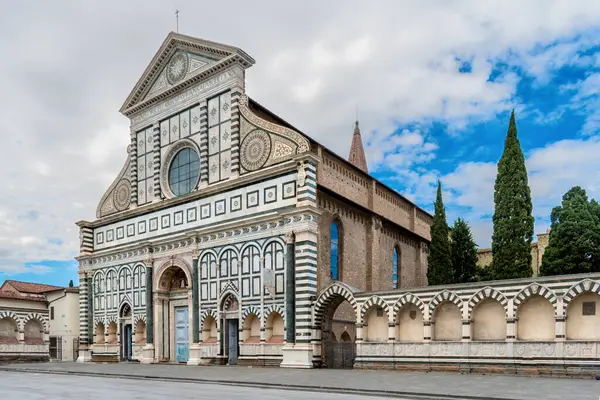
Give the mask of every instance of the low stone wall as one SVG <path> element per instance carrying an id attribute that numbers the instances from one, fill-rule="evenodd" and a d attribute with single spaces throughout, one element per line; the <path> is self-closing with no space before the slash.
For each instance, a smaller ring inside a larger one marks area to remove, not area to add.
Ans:
<path id="1" fill-rule="evenodd" d="M 38 362 L 45 362 L 49 361 L 49 344 L 8 343 L 0 343 L 0 363 Z"/>
<path id="2" fill-rule="evenodd" d="M 246 366 L 278 367 L 281 363 L 283 358 L 283 344 L 255 343 L 257 344 L 240 344 L 240 356 L 238 360 L 239 365 Z"/>
<path id="3" fill-rule="evenodd" d="M 327 341 L 321 343 L 320 330 L 324 315 L 333 313 L 328 304 L 344 299 L 352 306 L 356 317 L 356 349 L 355 368 L 378 368 L 412 370 L 524 374 L 568 376 L 600 376 L 600 290 L 600 273 L 589 274 L 497 281 L 365 293 L 340 282 L 333 283 L 322 291 L 315 304 L 313 356 L 316 366 L 327 357 Z"/>
<path id="4" fill-rule="evenodd" d="M 362 369 L 382 369 L 467 372 L 534 375 L 571 376 L 586 377 L 600 375 L 600 342 L 584 341 L 544 342 L 441 342 L 419 343 L 357 343 L 357 355 L 354 368 Z"/>

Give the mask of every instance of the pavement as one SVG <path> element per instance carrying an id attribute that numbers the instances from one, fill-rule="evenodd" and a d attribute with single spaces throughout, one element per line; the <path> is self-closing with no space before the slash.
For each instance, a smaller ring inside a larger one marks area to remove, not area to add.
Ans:
<path id="1" fill-rule="evenodd" d="M 347 400 L 374 400 L 378 398 L 343 394 L 277 390 L 218 385 L 214 384 L 182 383 L 175 385 L 170 382 L 159 381 L 143 382 L 132 380 L 121 380 L 112 378 L 72 376 L 45 374 L 35 374 L 35 385 L 32 385 L 31 376 L 16 372 L 2 372 L 0 376 L 1 398 L 5 400 L 48 400 L 52 399 L 69 400 L 81 399 L 94 400 L 104 400 L 109 399 L 116 400 L 127 399 L 162 400 L 170 398 L 181 400 L 211 400 L 217 399 L 245 400 L 254 398 L 265 400 Z"/>
<path id="2" fill-rule="evenodd" d="M 61 362 L 49 363 L 0 365 L 0 376 L 6 372 L 25 372 L 51 374 L 65 374 L 78 376 L 124 378 L 139 380 L 199 383 L 251 388 L 265 388 L 298 391 L 355 394 L 370 396 L 418 399 L 450 399 L 525 400 L 533 399 L 556 400 L 571 399 L 584 400 L 589 399 L 598 400 L 600 396 L 600 381 L 587 379 L 545 378 L 524 377 L 518 376 L 406 372 L 363 370 L 349 370 L 262 368 L 218 366 L 194 366 L 161 364 L 147 365 L 131 363 L 108 364 Z"/>

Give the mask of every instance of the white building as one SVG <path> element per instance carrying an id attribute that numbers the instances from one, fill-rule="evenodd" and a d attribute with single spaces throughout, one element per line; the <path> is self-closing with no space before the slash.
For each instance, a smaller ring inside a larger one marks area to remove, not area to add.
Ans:
<path id="1" fill-rule="evenodd" d="M 72 361 L 77 358 L 79 331 L 79 296 L 77 287 L 64 288 L 56 286 L 10 280 L 6 280 L 0 288 L 0 361 L 10 362 L 59 360 Z"/>

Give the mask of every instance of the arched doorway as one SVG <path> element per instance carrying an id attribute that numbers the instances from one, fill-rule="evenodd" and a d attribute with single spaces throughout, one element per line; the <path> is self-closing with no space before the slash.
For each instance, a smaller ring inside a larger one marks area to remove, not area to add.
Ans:
<path id="1" fill-rule="evenodd" d="M 121 337 L 120 346 L 120 357 L 121 361 L 132 361 L 132 339 L 133 329 L 132 310 L 130 305 L 128 302 L 124 302 L 120 307 L 119 316 Z"/>
<path id="2" fill-rule="evenodd" d="M 221 326 L 223 326 L 221 340 L 221 353 L 226 357 L 228 365 L 237 365 L 239 354 L 239 331 L 240 309 L 237 297 L 232 293 L 227 293 L 221 302 Z"/>
<path id="3" fill-rule="evenodd" d="M 181 260 L 172 260 L 162 265 L 157 272 L 157 286 L 155 290 L 154 308 L 156 321 L 155 328 L 155 353 L 160 361 L 186 363 L 189 358 L 189 346 L 192 335 L 191 310 L 191 297 L 192 284 L 190 273 L 191 268 Z"/>
<path id="4" fill-rule="evenodd" d="M 335 282 L 323 291 L 315 304 L 315 327 L 320 330 L 321 340 L 321 355 L 320 366 L 327 368 L 353 368 L 356 355 L 356 339 L 357 335 L 356 316 L 356 303 L 349 287 L 343 283 Z"/>

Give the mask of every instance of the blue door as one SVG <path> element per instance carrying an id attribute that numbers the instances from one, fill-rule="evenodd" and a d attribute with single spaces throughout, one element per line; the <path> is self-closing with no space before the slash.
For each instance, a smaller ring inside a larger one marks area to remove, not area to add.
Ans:
<path id="1" fill-rule="evenodd" d="M 133 360 L 132 359 L 132 325 L 128 324 L 125 328 L 126 334 L 126 352 L 125 350 L 126 358 L 129 361 Z"/>
<path id="2" fill-rule="evenodd" d="M 188 362 L 188 350 L 189 346 L 188 333 L 188 307 L 176 307 L 175 310 L 175 336 L 176 358 L 176 362 Z"/>
<path id="3" fill-rule="evenodd" d="M 228 365 L 237 365 L 238 353 L 238 319 L 227 319 L 228 325 Z"/>

